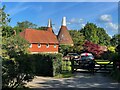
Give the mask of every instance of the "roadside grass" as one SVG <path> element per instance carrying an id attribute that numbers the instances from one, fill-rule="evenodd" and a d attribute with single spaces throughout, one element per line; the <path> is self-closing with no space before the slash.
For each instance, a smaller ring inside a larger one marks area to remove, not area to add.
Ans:
<path id="1" fill-rule="evenodd" d="M 57 78 L 69 78 L 74 76 L 75 75 L 70 72 L 62 72 L 62 73 L 54 77 Z"/>

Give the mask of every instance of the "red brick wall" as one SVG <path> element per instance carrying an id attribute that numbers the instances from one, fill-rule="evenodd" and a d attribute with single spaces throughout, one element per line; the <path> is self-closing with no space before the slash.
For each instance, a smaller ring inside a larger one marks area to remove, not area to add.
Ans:
<path id="1" fill-rule="evenodd" d="M 29 48 L 30 52 L 54 52 L 52 53 L 57 52 L 58 52 L 58 46 L 57 44 L 55 49 L 54 47 L 54 44 L 49 44 L 49 48 L 46 47 L 46 44 L 41 44 L 41 46 L 42 47 L 38 48 L 38 44 L 32 44 L 32 48 Z"/>

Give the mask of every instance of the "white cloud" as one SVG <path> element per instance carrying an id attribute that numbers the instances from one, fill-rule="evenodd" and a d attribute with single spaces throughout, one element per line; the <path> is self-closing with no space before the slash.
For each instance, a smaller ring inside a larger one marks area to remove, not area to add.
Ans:
<path id="1" fill-rule="evenodd" d="M 101 15 L 99 18 L 100 24 L 101 24 L 105 25 L 106 31 L 111 34 L 111 36 L 117 33 L 118 33 L 118 24 L 117 23 L 113 23 L 112 18 L 112 16 L 107 14 L 103 14 L 105 15 Z"/>
<path id="2" fill-rule="evenodd" d="M 84 28 L 86 24 L 81 24 L 81 27 Z"/>
<path id="3" fill-rule="evenodd" d="M 111 22 L 107 23 L 106 24 L 106 28 L 113 30 L 118 30 L 118 25 Z"/>
<path id="4" fill-rule="evenodd" d="M 111 22 L 112 20 L 112 16 L 111 15 L 103 14 L 105 15 L 101 15 L 99 19 L 100 21 L 105 22 Z"/>
<path id="5" fill-rule="evenodd" d="M 70 18 L 72 19 L 68 20 L 67 24 L 80 24 L 85 20 L 81 18 L 80 19 L 78 18 Z"/>

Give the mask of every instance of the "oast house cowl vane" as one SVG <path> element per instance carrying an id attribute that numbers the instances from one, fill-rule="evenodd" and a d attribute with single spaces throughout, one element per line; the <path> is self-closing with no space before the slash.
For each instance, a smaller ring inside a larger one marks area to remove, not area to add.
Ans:
<path id="1" fill-rule="evenodd" d="M 52 27 L 52 23 L 50 19 L 48 21 L 47 31 L 53 32 L 54 34 Z"/>
<path id="2" fill-rule="evenodd" d="M 62 24 L 58 34 L 58 40 L 60 45 L 68 45 L 73 46 L 73 44 L 74 46 L 73 41 L 70 35 L 66 25 L 66 17 L 63 17 L 62 22 Z"/>

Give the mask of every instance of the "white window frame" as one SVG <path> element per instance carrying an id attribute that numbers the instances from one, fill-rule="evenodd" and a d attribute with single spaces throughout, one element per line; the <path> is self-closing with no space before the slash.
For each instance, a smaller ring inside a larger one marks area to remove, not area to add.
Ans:
<path id="1" fill-rule="evenodd" d="M 29 48 L 32 48 L 32 44 L 30 44 Z"/>
<path id="2" fill-rule="evenodd" d="M 38 44 L 38 48 L 41 48 L 41 44 L 39 42 Z"/>
<path id="3" fill-rule="evenodd" d="M 54 44 L 54 48 L 58 47 L 56 46 L 58 45 Z"/>
<path id="4" fill-rule="evenodd" d="M 46 44 L 46 48 L 49 48 L 49 44 Z"/>

